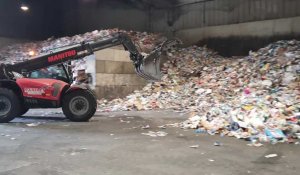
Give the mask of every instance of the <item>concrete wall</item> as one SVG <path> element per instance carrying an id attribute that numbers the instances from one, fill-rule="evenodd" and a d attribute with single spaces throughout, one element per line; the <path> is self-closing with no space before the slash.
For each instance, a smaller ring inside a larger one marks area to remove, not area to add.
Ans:
<path id="1" fill-rule="evenodd" d="M 300 35 L 300 17 L 295 17 L 291 18 L 287 18 L 271 20 L 260 21 L 243 23 L 226 25 L 214 26 L 199 28 L 186 29 L 182 30 L 176 32 L 177 36 L 178 36 L 184 40 L 185 44 L 189 45 L 205 39 L 214 38 L 238 37 L 273 37 L 278 36 L 295 35 Z"/>
<path id="2" fill-rule="evenodd" d="M 151 21 L 151 27 L 152 31 L 162 32 L 169 31 L 175 31 L 193 28 L 198 28 L 202 27 L 223 25 L 266 20 L 300 16 L 300 0 L 207 0 L 180 0 L 180 3 L 173 8 L 167 9 L 153 10 Z"/>
<path id="3" fill-rule="evenodd" d="M 251 22 L 235 24 L 215 26 L 211 26 L 207 27 L 199 28 L 186 29 L 176 32 L 176 35 L 184 41 L 185 45 L 197 44 L 202 46 L 205 45 L 219 52 L 222 56 L 243 55 L 247 55 L 250 50 L 256 50 L 272 42 L 280 40 L 300 39 L 300 17 L 293 17 L 291 18 L 286 18 L 270 20 Z"/>
<path id="4" fill-rule="evenodd" d="M 110 48 L 103 50 L 95 52 L 96 58 L 96 88 L 95 90 L 98 97 L 99 98 L 114 99 L 112 98 L 124 97 L 135 90 L 141 89 L 146 85 L 146 81 L 135 74 L 134 68 L 130 59 L 127 51 L 124 51 L 124 47 L 113 47 L 115 48 Z"/>
<path id="5" fill-rule="evenodd" d="M 217 51 L 223 56 L 242 55 L 247 55 L 250 50 L 255 50 L 277 40 L 288 39 L 300 39 L 300 1 L 298 0 L 204 0 L 200 1 L 194 0 L 180 0 L 179 4 L 175 5 L 174 8 L 153 10 L 151 20 L 151 30 L 157 32 L 165 32 L 170 36 L 176 36 L 182 39 L 186 45 L 196 44 L 201 45 L 205 45 Z"/>

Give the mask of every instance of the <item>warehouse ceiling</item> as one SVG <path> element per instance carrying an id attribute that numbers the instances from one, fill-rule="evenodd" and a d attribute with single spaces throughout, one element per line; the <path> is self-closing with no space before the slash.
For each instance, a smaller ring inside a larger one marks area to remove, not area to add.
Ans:
<path id="1" fill-rule="evenodd" d="M 103 5 L 108 5 L 113 6 L 117 4 L 118 4 L 118 6 L 123 3 L 123 7 L 130 7 L 142 9 L 146 9 L 150 7 L 155 8 L 168 8 L 180 2 L 177 0 L 78 0 L 79 4 L 85 5 L 84 4 Z"/>
<path id="2" fill-rule="evenodd" d="M 145 7 L 150 5 L 151 6 L 155 8 L 167 8 L 172 6 L 173 5 L 177 4 L 177 1 L 175 0 L 127 0 L 128 2 L 134 4 L 132 5 L 137 4 L 135 5 L 139 4 Z"/>
<path id="3" fill-rule="evenodd" d="M 1 24 L 0 33 L 0 37 L 8 37 L 32 39 L 43 39 L 50 36 L 60 36 L 65 35 L 64 31 L 64 27 L 63 16 L 71 13 L 75 19 L 80 12 L 82 7 L 87 6 L 94 7 L 98 8 L 98 7 L 102 8 L 106 6 L 112 9 L 139 9 L 145 11 L 150 9 L 148 8 L 155 8 L 159 9 L 164 8 L 169 8 L 175 5 L 181 1 L 177 0 L 41 0 L 0 0 L 0 20 Z M 25 12 L 20 9 L 22 3 L 29 7 L 29 10 Z M 73 23 L 77 23 L 74 19 Z"/>

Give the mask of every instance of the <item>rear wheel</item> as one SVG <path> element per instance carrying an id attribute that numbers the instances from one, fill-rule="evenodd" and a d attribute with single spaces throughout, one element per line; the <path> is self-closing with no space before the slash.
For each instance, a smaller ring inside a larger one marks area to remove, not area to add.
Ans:
<path id="1" fill-rule="evenodd" d="M 20 103 L 19 99 L 15 93 L 11 90 L 4 88 L 0 88 L 0 123 L 5 123 L 9 122 L 15 118 L 16 117 L 20 115 Z"/>
<path id="2" fill-rule="evenodd" d="M 89 121 L 90 118 L 95 114 L 97 107 L 97 101 L 93 94 L 88 90 L 77 90 L 67 94 L 63 97 L 62 106 L 63 113 L 64 113 L 66 117 L 72 121 L 77 122 L 84 122 Z"/>
<path id="3" fill-rule="evenodd" d="M 29 110 L 29 108 L 27 107 L 23 107 L 25 106 L 21 107 L 20 117 L 21 116 L 22 116 L 28 112 Z"/>

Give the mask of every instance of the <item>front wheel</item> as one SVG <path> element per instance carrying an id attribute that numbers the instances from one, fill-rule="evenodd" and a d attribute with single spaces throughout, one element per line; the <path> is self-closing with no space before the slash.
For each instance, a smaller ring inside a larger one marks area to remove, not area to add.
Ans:
<path id="1" fill-rule="evenodd" d="M 19 116 L 20 112 L 20 103 L 19 99 L 15 93 L 12 90 L 4 88 L 0 88 L 0 123 L 5 123 L 9 122 L 15 118 L 15 117 Z"/>
<path id="2" fill-rule="evenodd" d="M 62 108 L 63 112 L 68 119 L 75 122 L 84 122 L 89 121 L 90 118 L 95 114 L 97 107 L 97 101 L 93 94 L 88 90 L 77 90 L 67 94 L 63 97 L 62 104 Z"/>
<path id="3" fill-rule="evenodd" d="M 24 106 L 22 108 L 21 106 L 20 115 L 21 116 L 22 116 L 28 112 L 29 110 L 29 108 Z"/>

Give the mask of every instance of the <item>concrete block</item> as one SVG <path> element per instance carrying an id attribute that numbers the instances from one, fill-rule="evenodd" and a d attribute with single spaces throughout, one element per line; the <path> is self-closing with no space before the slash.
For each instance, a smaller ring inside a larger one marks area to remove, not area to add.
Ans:
<path id="1" fill-rule="evenodd" d="M 97 73 L 96 76 L 96 86 L 112 85 L 115 85 L 115 78 L 114 74 L 107 74 L 101 73 Z"/>
<path id="2" fill-rule="evenodd" d="M 99 86 L 105 86 L 116 85 L 123 86 L 121 85 L 128 86 L 134 85 L 137 86 L 137 85 L 140 86 L 145 85 L 147 82 L 143 79 L 135 74 L 111 74 L 97 73 L 96 76 L 96 85 Z"/>
<path id="3" fill-rule="evenodd" d="M 114 53 L 114 58 L 115 60 L 128 61 L 126 62 L 130 61 L 129 52 L 124 50 L 115 50 Z"/>
<path id="4" fill-rule="evenodd" d="M 135 74 L 115 74 L 115 83 L 118 85 L 145 85 L 146 83 L 146 81 L 140 77 Z"/>
<path id="5" fill-rule="evenodd" d="M 124 50 L 109 48 L 107 49 L 106 49 L 95 52 L 96 58 L 96 60 L 103 60 L 118 61 L 127 62 L 131 62 L 131 61 L 129 57 L 129 52 Z"/>
<path id="6" fill-rule="evenodd" d="M 122 64 L 123 68 L 123 69 L 122 73 L 127 74 L 136 74 L 134 66 L 132 62 L 128 63 L 124 63 Z"/>
<path id="7" fill-rule="evenodd" d="M 96 60 L 96 73 L 105 73 L 105 62 L 107 61 L 101 60 Z"/>
<path id="8" fill-rule="evenodd" d="M 114 57 L 113 49 L 108 49 L 110 48 L 98 51 L 95 52 L 96 60 L 112 60 Z"/>
<path id="9" fill-rule="evenodd" d="M 96 63 L 96 73 L 100 73 L 115 74 L 135 74 L 135 72 L 133 64 L 129 62 L 110 61 L 103 60 L 97 60 Z"/>

